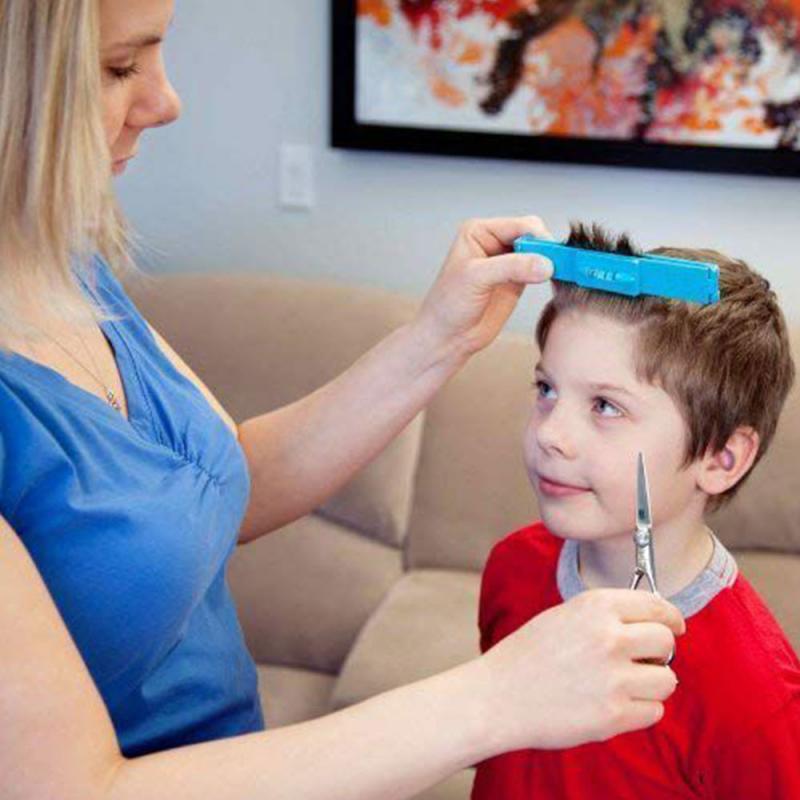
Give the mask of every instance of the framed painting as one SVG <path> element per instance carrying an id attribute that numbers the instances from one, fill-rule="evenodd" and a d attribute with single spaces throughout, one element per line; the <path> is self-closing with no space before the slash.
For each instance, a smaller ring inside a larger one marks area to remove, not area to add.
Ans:
<path id="1" fill-rule="evenodd" d="M 800 177 L 800 0 L 332 0 L 332 145 L 345 148 L 791 176 Z"/>

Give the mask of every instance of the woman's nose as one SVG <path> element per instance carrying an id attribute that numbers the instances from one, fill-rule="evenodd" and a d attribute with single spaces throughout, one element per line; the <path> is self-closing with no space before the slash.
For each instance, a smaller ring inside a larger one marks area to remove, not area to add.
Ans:
<path id="1" fill-rule="evenodd" d="M 170 124 L 178 119 L 180 115 L 182 106 L 180 98 L 176 91 L 168 79 L 164 78 L 158 97 L 156 107 L 156 120 L 154 125 L 161 126 Z"/>
<path id="2" fill-rule="evenodd" d="M 163 71 L 159 77 L 145 86 L 130 110 L 128 121 L 130 127 L 142 129 L 167 125 L 177 120 L 180 115 L 182 104 L 179 96 Z"/>

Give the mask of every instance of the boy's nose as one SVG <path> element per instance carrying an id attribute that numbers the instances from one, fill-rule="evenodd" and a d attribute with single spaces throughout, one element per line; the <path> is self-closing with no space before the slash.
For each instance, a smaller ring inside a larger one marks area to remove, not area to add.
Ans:
<path id="1" fill-rule="evenodd" d="M 539 419 L 536 429 L 536 440 L 539 447 L 544 453 L 556 453 L 563 457 L 568 458 L 574 457 L 574 449 L 571 443 L 568 421 L 557 407 L 552 409 L 545 415 Z"/>

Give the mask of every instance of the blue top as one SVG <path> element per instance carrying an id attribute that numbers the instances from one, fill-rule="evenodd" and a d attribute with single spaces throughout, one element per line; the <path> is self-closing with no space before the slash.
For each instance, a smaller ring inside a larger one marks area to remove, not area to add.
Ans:
<path id="1" fill-rule="evenodd" d="M 123 753 L 129 757 L 178 746 L 264 729 L 254 663 L 245 645 L 225 576 L 226 565 L 235 545 L 249 496 L 249 477 L 244 456 L 233 434 L 195 386 L 171 365 L 111 270 L 95 258 L 96 287 L 84 289 L 116 317 L 101 326 L 114 351 L 127 397 L 129 420 L 99 398 L 69 382 L 57 372 L 15 353 L 0 350 L 0 512 L 17 532 L 37 566 L 109 710 Z"/>

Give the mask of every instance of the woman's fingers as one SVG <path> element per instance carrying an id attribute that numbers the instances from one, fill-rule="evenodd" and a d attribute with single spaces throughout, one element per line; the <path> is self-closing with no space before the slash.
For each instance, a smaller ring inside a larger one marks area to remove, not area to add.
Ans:
<path id="1" fill-rule="evenodd" d="M 619 616 L 620 620 L 625 623 L 632 623 L 649 621 L 660 623 L 667 626 L 677 635 L 682 635 L 686 630 L 684 618 L 676 607 L 656 594 L 642 591 L 632 591 L 624 589 L 604 589 L 592 591 L 593 601 L 605 604 L 608 609 Z"/>
<path id="2" fill-rule="evenodd" d="M 670 630 L 660 624 L 654 623 L 632 623 L 625 626 L 622 636 L 622 646 L 624 654 L 635 661 L 651 661 L 659 663 L 665 663 L 675 648 L 675 639 Z"/>
<path id="3" fill-rule="evenodd" d="M 628 590 L 591 590 L 561 605 L 543 612 L 516 631 L 494 644 L 482 658 L 494 688 L 490 704 L 493 723 L 502 739 L 500 751 L 527 747 L 561 748 L 599 740 L 653 724 L 661 718 L 664 704 L 678 684 L 670 667 L 641 663 L 641 656 L 666 658 L 674 641 L 674 632 L 684 628 L 679 611 L 664 601 Z"/>
<path id="4" fill-rule="evenodd" d="M 674 692 L 678 683 L 675 673 L 668 667 L 661 665 L 645 664 L 639 663 L 631 666 L 630 673 L 626 678 L 625 687 L 626 696 L 633 700 L 638 700 L 662 702 L 667 700 Z"/>
<path id="5" fill-rule="evenodd" d="M 551 278 L 553 273 L 553 263 L 545 257 L 537 255 L 510 253 L 483 259 L 475 259 L 470 262 L 467 271 L 469 278 L 475 286 L 490 288 L 508 283 L 527 284 L 541 283 Z"/>
<path id="6" fill-rule="evenodd" d="M 496 255 L 506 252 L 512 246 L 515 239 L 526 234 L 531 234 L 537 237 L 550 240 L 554 238 L 547 228 L 542 219 L 536 216 L 525 216 L 523 217 L 478 219 L 470 220 L 464 223 L 461 228 L 461 236 L 474 246 L 470 248 L 475 256 L 485 255 L 490 256 Z"/>
<path id="7" fill-rule="evenodd" d="M 617 723 L 615 735 L 635 731 L 652 726 L 657 723 L 663 718 L 665 710 L 663 703 L 651 701 L 629 701 L 621 711 Z"/>
<path id="8" fill-rule="evenodd" d="M 428 343 L 427 350 L 455 354 L 454 361 L 464 360 L 485 347 L 497 337 L 514 309 L 526 284 L 543 282 L 552 276 L 552 268 L 547 259 L 535 255 L 510 253 L 514 239 L 525 234 L 546 238 L 553 238 L 539 217 L 525 217 L 473 220 L 462 225 L 434 284 L 427 294 L 415 323 Z"/>

